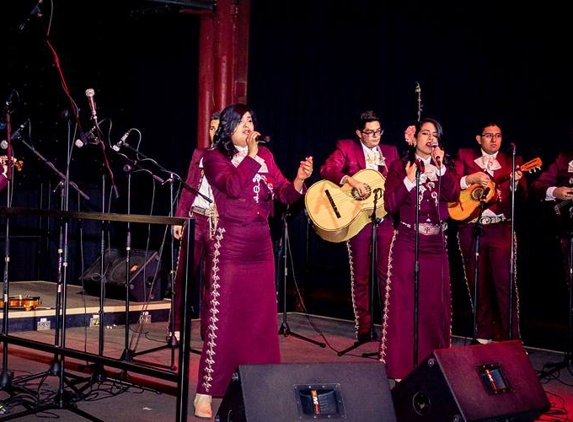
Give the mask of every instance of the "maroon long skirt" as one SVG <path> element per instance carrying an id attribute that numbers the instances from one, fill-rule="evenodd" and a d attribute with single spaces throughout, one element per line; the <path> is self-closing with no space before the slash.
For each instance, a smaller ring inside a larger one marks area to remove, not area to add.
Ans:
<path id="1" fill-rule="evenodd" d="M 280 357 L 275 280 L 275 267 L 272 243 L 268 222 L 263 220 L 242 224 L 238 224 L 220 219 L 217 229 L 210 295 L 209 322 L 200 360 L 197 392 L 218 397 L 223 396 L 234 372 L 238 365 L 247 364 L 280 364 Z"/>

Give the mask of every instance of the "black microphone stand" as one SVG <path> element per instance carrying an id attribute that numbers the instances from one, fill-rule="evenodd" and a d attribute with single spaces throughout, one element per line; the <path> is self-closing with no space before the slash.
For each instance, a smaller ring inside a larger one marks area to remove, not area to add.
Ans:
<path id="1" fill-rule="evenodd" d="M 288 264 L 288 257 L 290 253 L 290 246 L 288 225 L 289 207 L 287 206 L 282 216 L 282 237 L 279 248 L 279 257 L 283 264 L 282 271 L 283 303 L 283 320 L 279 329 L 279 333 L 285 337 L 291 336 L 314 344 L 323 348 L 327 347 L 325 343 L 314 340 L 296 333 L 292 332 L 288 324 L 287 317 L 287 290 Z"/>
<path id="2" fill-rule="evenodd" d="M 515 266 L 514 262 L 515 258 L 515 244 L 514 240 L 515 230 L 515 192 L 518 187 L 518 183 L 515 182 L 516 168 L 516 147 L 514 143 L 511 144 L 512 150 L 512 177 L 510 182 L 511 200 L 511 232 L 510 243 L 511 247 L 510 254 L 509 287 L 508 302 L 508 337 L 511 341 L 513 337 L 513 304 L 515 281 Z"/>
<path id="3" fill-rule="evenodd" d="M 488 186 L 482 193 L 480 197 L 479 213 L 473 229 L 474 245 L 474 281 L 473 304 L 472 337 L 470 344 L 474 345 L 479 343 L 477 339 L 477 318 L 479 297 L 478 299 L 479 288 L 478 284 L 479 280 L 479 259 L 480 237 L 483 230 L 481 220 L 486 203 L 486 199 L 490 189 Z"/>
<path id="4" fill-rule="evenodd" d="M 104 422 L 99 419 L 78 408 L 76 402 L 83 398 L 82 390 L 74 386 L 83 379 L 77 376 L 69 375 L 72 380 L 66 379 L 65 368 L 65 355 L 56 351 L 51 366 L 48 371 L 38 374 L 20 378 L 17 381 L 25 383 L 33 379 L 40 378 L 50 375 L 59 376 L 58 391 L 53 399 L 53 403 L 49 403 L 35 407 L 9 417 L 14 418 L 29 414 L 36 414 L 51 409 L 67 409 L 86 419 L 96 422 Z M 66 346 L 67 271 L 68 265 L 68 219 L 60 218 L 60 225 L 58 255 L 58 265 L 56 287 L 55 312 L 55 323 L 54 346 L 58 349 L 64 350 Z M 22 141 L 29 149 L 61 178 L 56 189 L 61 186 L 61 209 L 64 213 L 69 211 L 69 186 L 74 187 L 83 198 L 90 198 L 78 188 L 76 184 L 70 181 L 69 173 L 71 152 L 70 138 L 68 135 L 67 161 L 66 174 L 61 172 L 30 145 Z M 66 390 L 65 384 L 71 387 L 72 391 Z"/>
<path id="5" fill-rule="evenodd" d="M 377 271 L 377 228 L 380 220 L 376 215 L 378 201 L 382 198 L 382 189 L 378 188 L 374 190 L 373 211 L 370 216 L 371 222 L 370 268 L 370 292 L 369 311 L 371 315 L 371 320 L 368 340 L 357 341 L 351 346 L 337 353 L 338 356 L 342 356 L 347 353 L 353 350 L 361 345 L 378 339 L 375 332 L 373 320 L 374 302 L 374 296 L 377 291 L 378 298 L 380 298 L 379 283 Z M 378 352 L 374 352 L 370 353 L 363 353 L 361 357 L 370 357 L 378 354 Z"/>
<path id="6" fill-rule="evenodd" d="M 418 364 L 418 334 L 419 326 L 418 328 L 419 308 L 419 274 L 420 270 L 419 255 L 419 238 L 420 234 L 419 229 L 419 221 L 420 217 L 419 213 L 420 209 L 420 177 L 423 171 L 422 170 L 423 164 L 421 160 L 417 161 L 416 178 L 416 183 L 415 187 L 416 193 L 415 231 L 414 248 L 414 300 L 413 323 L 413 367 L 415 368 Z"/>

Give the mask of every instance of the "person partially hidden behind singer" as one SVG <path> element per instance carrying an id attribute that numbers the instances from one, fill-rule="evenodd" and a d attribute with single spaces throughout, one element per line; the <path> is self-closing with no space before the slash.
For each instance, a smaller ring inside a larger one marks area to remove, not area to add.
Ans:
<path id="1" fill-rule="evenodd" d="M 197 389 L 194 401 L 195 417 L 212 418 L 212 396 L 223 397 L 237 365 L 250 364 L 280 364 L 280 354 L 275 281 L 275 267 L 273 247 L 268 219 L 273 209 L 274 199 L 288 205 L 302 199 L 305 190 L 304 181 L 311 176 L 313 168 L 313 157 L 307 157 L 300 162 L 295 179 L 292 183 L 285 178 L 278 167 L 270 150 L 258 144 L 262 135 L 255 130 L 255 117 L 253 112 L 246 104 L 232 104 L 221 112 L 219 126 L 215 134 L 213 148 L 205 152 L 203 160 L 205 175 L 212 188 L 218 215 L 215 230 L 215 248 L 211 279 L 209 322 L 199 364 Z"/>
<path id="2" fill-rule="evenodd" d="M 425 118 L 413 127 L 407 128 L 406 135 L 411 146 L 404 156 L 391 163 L 385 186 L 384 199 L 386 209 L 397 221 L 390 251 L 382 330 L 383 335 L 380 347 L 380 360 L 385 363 L 388 377 L 400 381 L 436 348 L 446 348 L 451 346 L 451 295 L 446 233 L 448 214 L 448 202 L 456 200 L 459 195 L 459 180 L 451 163 L 447 160 L 441 143 L 443 132 L 441 124 L 434 119 Z M 417 298 L 414 287 L 417 280 L 418 287 Z M 418 236 L 418 251 L 414 250 Z M 415 330 L 415 315 L 417 315 L 417 330 Z M 413 354 L 417 349 L 416 360 Z"/>
<path id="3" fill-rule="evenodd" d="M 202 268 L 199 275 L 200 284 L 199 288 L 200 304 L 200 331 L 201 339 L 205 339 L 208 316 L 209 292 L 210 283 L 209 279 L 214 250 L 213 228 L 216 215 L 216 210 L 211 188 L 204 175 L 202 158 L 207 148 L 196 148 L 193 153 L 186 180 L 186 185 L 182 189 L 175 215 L 175 217 L 192 217 L 195 223 L 192 268 L 192 275 L 196 276 L 198 268 Z M 174 319 L 174 337 L 179 341 L 181 321 L 181 309 L 184 303 L 183 298 L 184 287 L 187 264 L 187 237 L 181 225 L 173 225 L 173 235 L 175 239 L 181 240 L 174 283 L 174 302 L 172 319 Z M 209 131 L 209 136 L 212 144 L 215 132 L 219 124 L 219 113 L 213 113 L 210 118 Z"/>
<path id="4" fill-rule="evenodd" d="M 380 119 L 374 111 L 368 110 L 359 114 L 354 125 L 356 138 L 337 140 L 335 149 L 320 168 L 320 175 L 325 179 L 342 186 L 347 184 L 354 188 L 363 196 L 368 195 L 368 185 L 354 177 L 362 169 L 372 169 L 380 172 L 382 176 L 387 177 L 389 164 L 399 156 L 396 146 L 381 143 L 381 138 L 384 131 L 381 126 Z M 353 237 L 346 242 L 351 270 L 351 293 L 355 322 L 356 335 L 358 342 L 371 341 L 372 319 L 370 304 L 371 287 L 370 283 L 372 228 L 371 222 Z M 389 249 L 394 229 L 392 217 L 388 216 L 380 221 L 376 228 L 377 251 L 376 264 L 379 291 L 384 292 L 386 283 Z"/>
<path id="5" fill-rule="evenodd" d="M 532 201 L 549 202 L 554 203 L 557 233 L 563 266 L 565 276 L 565 280 L 569 280 L 569 264 L 570 246 L 569 242 L 571 237 L 573 228 L 572 214 L 573 198 L 573 149 L 563 151 L 559 152 L 555 160 L 544 170 L 540 174 L 531 184 L 529 190 Z"/>
<path id="6" fill-rule="evenodd" d="M 510 266 L 511 248 L 514 247 L 514 271 L 516 267 L 517 236 L 511 230 L 512 200 L 512 176 L 513 156 L 500 150 L 502 143 L 502 128 L 498 122 L 488 122 L 480 126 L 475 138 L 477 143 L 475 148 L 460 148 L 455 161 L 457 172 L 461 178 L 460 183 L 461 190 L 470 189 L 478 185 L 493 192 L 493 197 L 486 205 L 479 221 L 477 216 L 460 222 L 458 229 L 458 238 L 472 307 L 476 314 L 476 340 L 481 343 L 492 342 L 496 333 L 496 340 L 520 339 L 519 323 L 518 292 L 515 276 L 513 282 L 512 325 L 510 334 L 509 328 L 510 302 Z M 526 180 L 517 166 L 522 164 L 521 156 L 516 156 L 516 165 L 515 180 L 518 184 L 515 193 L 516 201 L 525 201 L 527 194 Z M 475 247 L 476 223 L 480 224 L 479 241 L 479 258 L 477 296 L 477 305 L 474 300 L 475 282 Z M 499 328 L 494 334 L 494 325 L 499 323 Z"/>

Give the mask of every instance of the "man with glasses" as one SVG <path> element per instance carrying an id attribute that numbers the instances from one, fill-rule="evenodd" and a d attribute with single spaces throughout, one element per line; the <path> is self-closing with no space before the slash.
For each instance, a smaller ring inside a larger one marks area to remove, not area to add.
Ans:
<path id="1" fill-rule="evenodd" d="M 522 163 L 521 157 L 516 156 L 515 182 L 512 184 L 513 172 L 513 156 L 500 150 L 502 143 L 502 129 L 498 122 L 489 122 L 482 125 L 476 136 L 477 148 L 463 148 L 459 150 L 455 162 L 462 190 L 475 189 L 474 192 L 481 192 L 480 197 L 475 199 L 481 204 L 471 214 L 458 223 L 458 238 L 463 260 L 466 280 L 468 287 L 473 310 L 476 314 L 475 340 L 481 343 L 487 343 L 495 340 L 519 339 L 518 294 L 515 276 L 511 282 L 512 290 L 512 316 L 511 333 L 509 328 L 510 302 L 510 277 L 516 273 L 516 260 L 517 240 L 511 224 L 512 208 L 514 212 L 517 201 L 524 203 L 527 194 L 526 180 L 519 168 Z M 478 261 L 477 282 L 477 301 L 474 297 L 475 288 L 476 261 Z M 514 197 L 516 201 L 512 205 L 512 189 L 517 186 Z M 513 272 L 509 262 L 513 257 Z M 474 250 L 477 243 L 479 246 L 478 253 Z M 515 254 L 510 254 L 513 245 Z M 494 329 L 495 324 L 499 324 L 499 329 Z"/>
<path id="2" fill-rule="evenodd" d="M 372 169 L 378 171 L 385 178 L 388 173 L 388 167 L 393 160 L 398 159 L 398 152 L 396 146 L 381 144 L 381 137 L 384 131 L 381 126 L 380 119 L 374 111 L 368 110 L 359 114 L 355 124 L 355 139 L 346 139 L 338 140 L 335 149 L 330 155 L 320 169 L 321 177 L 341 186 L 346 184 L 355 189 L 360 196 L 365 197 L 371 194 L 370 187 L 353 176 L 361 170 L 366 169 Z M 370 306 L 370 295 L 375 293 L 370 291 L 370 276 L 371 260 L 370 251 L 372 239 L 372 223 L 369 223 L 354 236 L 347 241 L 351 280 L 351 290 L 356 332 L 358 343 L 368 342 L 377 338 L 373 330 L 373 324 Z M 386 283 L 389 248 L 393 233 L 393 220 L 387 215 L 377 224 L 376 233 L 376 268 L 379 292 L 384 292 Z"/>

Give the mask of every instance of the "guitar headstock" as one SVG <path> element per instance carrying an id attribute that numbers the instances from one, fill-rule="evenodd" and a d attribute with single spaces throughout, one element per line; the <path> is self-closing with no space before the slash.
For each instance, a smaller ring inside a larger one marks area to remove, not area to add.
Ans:
<path id="1" fill-rule="evenodd" d="M 540 170 L 542 165 L 542 160 L 538 157 L 537 157 L 521 165 L 519 168 L 522 172 L 527 172 Z"/>

